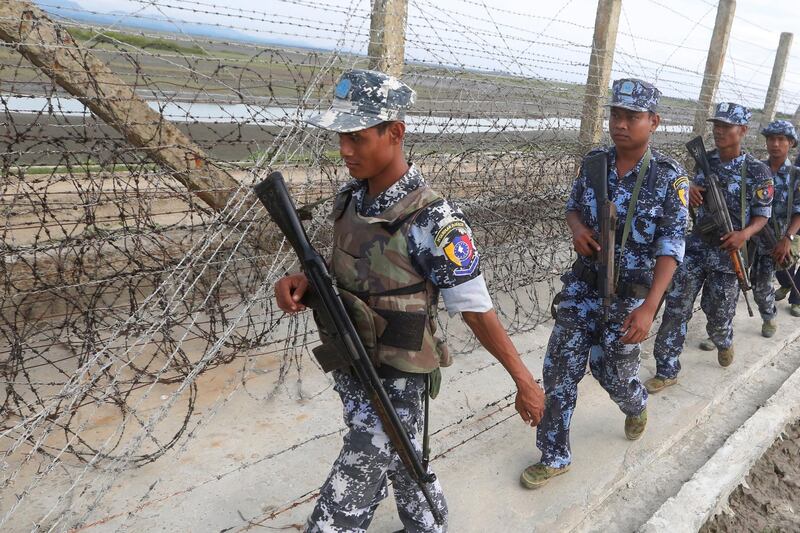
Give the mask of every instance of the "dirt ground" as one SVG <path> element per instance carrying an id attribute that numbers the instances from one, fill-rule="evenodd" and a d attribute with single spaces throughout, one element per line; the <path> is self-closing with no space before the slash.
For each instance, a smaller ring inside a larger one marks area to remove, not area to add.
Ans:
<path id="1" fill-rule="evenodd" d="M 699 533 L 735 533 L 750 532 L 769 533 L 800 532 L 800 419 L 787 427 L 784 433 L 756 463 L 748 475 L 744 484 L 739 486 L 730 496 L 728 504 L 730 510 L 720 514 L 703 526 Z"/>

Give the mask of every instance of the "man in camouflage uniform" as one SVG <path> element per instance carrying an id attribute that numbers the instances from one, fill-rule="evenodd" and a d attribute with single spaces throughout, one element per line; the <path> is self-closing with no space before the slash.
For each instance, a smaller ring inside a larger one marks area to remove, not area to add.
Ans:
<path id="1" fill-rule="evenodd" d="M 797 133 L 794 126 L 787 120 L 777 120 L 768 124 L 761 132 L 766 138 L 766 146 L 770 157 L 762 162 L 770 168 L 774 182 L 774 194 L 771 219 L 764 231 L 773 231 L 777 244 L 773 247 L 768 247 L 762 239 L 758 239 L 751 277 L 754 297 L 763 320 L 762 333 L 763 337 L 772 337 L 776 331 L 777 325 L 775 319 L 777 312 L 775 301 L 781 300 L 791 293 L 790 302 L 792 316 L 800 316 L 800 295 L 793 291 L 789 276 L 795 276 L 795 285 L 800 281 L 800 274 L 795 273 L 794 265 L 787 269 L 776 269 L 776 265 L 791 263 L 790 252 L 793 241 L 799 238 L 797 232 L 800 227 L 800 179 L 798 179 L 798 168 L 792 165 L 788 156 L 790 148 L 797 146 Z M 782 286 L 776 293 L 773 284 L 773 274 L 777 277 Z"/>
<path id="2" fill-rule="evenodd" d="M 615 146 L 593 150 L 585 157 L 566 206 L 566 215 L 578 256 L 572 268 L 562 277 L 563 285 L 545 358 L 543 372 L 546 397 L 545 413 L 537 431 L 537 445 L 542 454 L 540 462 L 530 466 L 522 473 L 521 482 L 527 489 L 540 487 L 553 477 L 567 471 L 571 462 L 569 428 L 577 397 L 578 384 L 583 377 L 588 362 L 592 373 L 625 415 L 625 435 L 634 441 L 643 434 L 647 419 L 647 394 L 638 376 L 640 361 L 640 344 L 645 338 L 678 263 L 682 260 L 687 222 L 688 180 L 682 167 L 672 159 L 650 148 L 649 140 L 661 121 L 657 109 L 660 92 L 652 84 L 636 79 L 621 79 L 613 83 L 609 128 Z M 604 309 L 598 289 L 599 209 L 594 177 L 586 175 L 587 160 L 605 153 L 608 164 L 602 166 L 600 180 L 607 179 L 608 198 L 616 205 L 618 220 L 616 229 L 615 260 L 619 274 L 616 292 L 609 309 Z"/>
<path id="3" fill-rule="evenodd" d="M 434 336 L 438 295 L 451 316 L 459 312 L 485 348 L 500 361 L 517 384 L 516 408 L 525 422 L 535 425 L 541 416 L 544 397 L 497 318 L 480 267 L 480 258 L 464 213 L 429 188 L 418 168 L 407 163 L 403 154 L 404 118 L 415 97 L 414 91 L 397 79 L 376 71 L 354 70 L 344 73 L 336 87 L 331 110 L 310 118 L 309 123 L 338 133 L 341 155 L 353 179 L 336 196 L 333 214 L 334 231 L 331 269 L 340 290 L 360 297 L 386 324 L 378 336 L 376 370 L 418 453 L 421 449 L 424 398 L 429 377 L 438 374 L 438 368 L 452 363 L 444 343 Z M 377 505 L 387 495 L 387 481 L 392 480 L 400 520 L 407 532 L 436 532 L 446 530 L 446 504 L 438 481 L 428 486 L 445 522 L 437 524 L 418 486 L 406 472 L 361 384 L 346 369 L 334 370 L 335 388 L 342 400 L 347 431 L 342 448 L 306 526 L 309 532 L 366 531 Z M 303 273 L 282 278 L 275 286 L 277 304 L 286 312 L 300 312 L 307 281 Z"/>
<path id="4" fill-rule="evenodd" d="M 718 363 L 725 368 L 732 363 L 734 357 L 732 324 L 738 298 L 739 288 L 730 253 L 740 248 L 765 225 L 770 215 L 773 193 L 773 181 L 768 168 L 758 160 L 741 149 L 741 142 L 745 135 L 751 114 L 747 107 L 734 103 L 721 103 L 716 106 L 714 118 L 707 119 L 713 122 L 713 131 L 716 148 L 707 154 L 713 172 L 717 174 L 728 208 L 734 231 L 722 236 L 717 230 L 704 235 L 699 229 L 708 215 L 703 205 L 705 177 L 698 168 L 690 192 L 690 204 L 697 210 L 695 227 L 687 239 L 686 258 L 676 274 L 673 288 L 667 296 L 662 321 L 655 340 L 654 354 L 657 364 L 657 374 L 645 383 L 649 392 L 654 393 L 675 384 L 681 367 L 679 357 L 684 345 L 688 325 L 697 295 L 702 288 L 701 306 L 707 318 L 707 332 L 718 352 Z"/>

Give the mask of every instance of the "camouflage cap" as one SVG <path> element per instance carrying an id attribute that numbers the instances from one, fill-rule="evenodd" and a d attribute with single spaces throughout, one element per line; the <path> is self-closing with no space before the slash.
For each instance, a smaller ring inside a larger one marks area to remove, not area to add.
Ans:
<path id="1" fill-rule="evenodd" d="M 735 125 L 747 125 L 752 115 L 751 111 L 746 107 L 742 105 L 730 102 L 723 102 L 716 105 L 714 116 L 706 120 L 709 121 L 717 121 Z"/>
<path id="2" fill-rule="evenodd" d="M 797 133 L 793 124 L 786 120 L 776 120 L 771 122 L 761 130 L 761 134 L 765 136 L 774 135 L 783 135 L 797 143 Z"/>
<path id="3" fill-rule="evenodd" d="M 346 72 L 342 75 L 334 90 L 334 99 L 329 110 L 308 118 L 307 122 L 321 128 L 341 133 L 347 133 L 362 130 L 386 121 L 404 121 L 406 112 L 414 103 L 416 92 L 395 77 L 376 71 L 354 69 Z"/>
<path id="4" fill-rule="evenodd" d="M 615 80 L 612 86 L 612 97 L 610 102 L 606 107 L 618 107 L 638 112 L 656 112 L 661 92 L 653 85 L 642 80 L 632 78 Z"/>

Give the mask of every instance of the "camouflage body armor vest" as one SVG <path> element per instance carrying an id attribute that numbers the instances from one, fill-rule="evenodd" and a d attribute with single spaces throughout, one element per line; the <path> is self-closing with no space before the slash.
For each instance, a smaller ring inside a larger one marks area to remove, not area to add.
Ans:
<path id="1" fill-rule="evenodd" d="M 441 366 L 450 366 L 452 360 L 444 342 L 435 337 L 438 291 L 429 280 L 422 277 L 414 268 L 408 250 L 407 233 L 420 210 L 443 198 L 424 185 L 408 194 L 384 212 L 374 217 L 361 216 L 357 210 L 355 201 L 351 201 L 352 189 L 343 190 L 337 197 L 332 216 L 334 220 L 334 237 L 331 270 L 339 288 L 352 293 L 385 321 L 385 326 L 379 334 L 373 355 L 376 365 L 388 365 L 399 370 L 412 373 L 429 373 Z M 360 336 L 362 327 L 356 323 Z"/>

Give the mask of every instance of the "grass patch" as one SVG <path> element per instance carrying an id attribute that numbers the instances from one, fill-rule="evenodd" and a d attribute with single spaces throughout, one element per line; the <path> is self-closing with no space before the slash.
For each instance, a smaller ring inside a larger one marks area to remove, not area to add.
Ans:
<path id="1" fill-rule="evenodd" d="M 115 31 L 106 31 L 99 33 L 91 29 L 77 28 L 69 28 L 69 32 L 75 40 L 85 42 L 91 40 L 97 43 L 103 43 L 115 45 L 121 42 L 143 49 L 158 50 L 179 53 L 187 55 L 204 56 L 208 53 L 197 45 L 186 46 L 173 41 L 152 37 Z"/>
<path id="2" fill-rule="evenodd" d="M 309 153 L 293 153 L 287 156 L 281 157 L 278 161 L 282 164 L 312 164 L 321 160 L 332 162 L 339 165 L 342 162 L 339 150 L 329 149 L 323 152 L 321 158 Z M 263 156 L 266 156 L 266 160 L 270 161 L 274 155 L 274 151 L 262 150 L 250 154 L 246 161 L 231 162 L 240 168 L 245 169 L 254 167 Z"/>
<path id="3" fill-rule="evenodd" d="M 53 175 L 60 174 L 79 175 L 104 171 L 113 173 L 118 172 L 152 171 L 161 168 L 155 164 L 140 164 L 134 165 L 118 164 L 110 165 L 88 164 L 75 164 L 70 166 L 62 165 L 13 166 L 8 169 L 11 175 Z"/>

